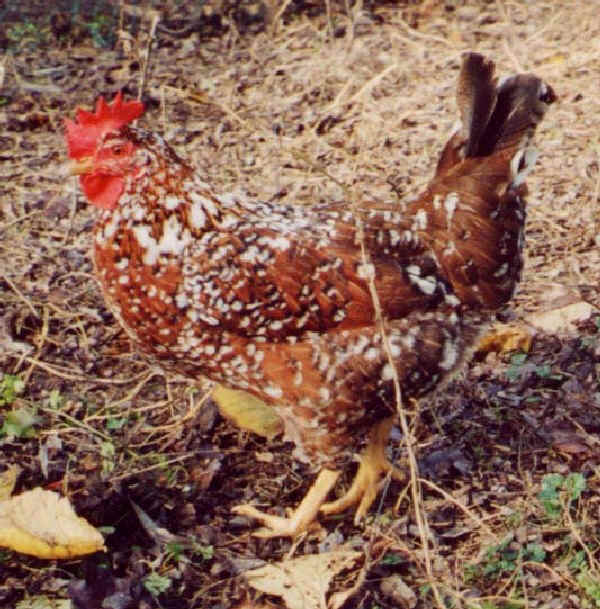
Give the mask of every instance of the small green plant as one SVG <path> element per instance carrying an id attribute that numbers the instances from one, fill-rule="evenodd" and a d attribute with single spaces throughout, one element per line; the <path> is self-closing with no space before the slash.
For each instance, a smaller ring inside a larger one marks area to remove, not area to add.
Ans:
<path id="1" fill-rule="evenodd" d="M 0 429 L 0 435 L 8 436 L 18 438 L 28 438 L 35 437 L 36 433 L 34 426 L 38 421 L 38 418 L 32 409 L 25 407 L 21 407 L 6 414 L 2 427 Z"/>
<path id="2" fill-rule="evenodd" d="M 107 430 L 118 430 L 125 426 L 128 422 L 128 418 L 124 417 L 118 418 L 112 418 L 112 417 L 107 420 L 106 427 Z"/>
<path id="3" fill-rule="evenodd" d="M 162 576 L 157 573 L 153 571 L 144 579 L 143 584 L 145 588 L 149 591 L 151 595 L 155 597 L 164 592 L 171 586 L 171 579 L 165 576 Z"/>
<path id="4" fill-rule="evenodd" d="M 592 604 L 587 604 L 587 606 L 596 607 L 600 607 L 600 579 L 597 577 L 593 577 L 590 573 L 586 571 L 577 576 L 576 580 L 579 585 Z M 586 603 L 581 605 L 585 607 Z"/>
<path id="5" fill-rule="evenodd" d="M 0 406 L 9 405 L 13 403 L 17 396 L 23 392 L 25 385 L 21 378 L 15 375 L 5 374 L 0 381 Z"/>
<path id="6" fill-rule="evenodd" d="M 586 554 L 584 550 L 578 550 L 575 554 L 571 559 L 568 564 L 570 569 L 575 572 L 581 572 L 587 568 L 587 558 Z"/>
<path id="7" fill-rule="evenodd" d="M 527 353 L 520 352 L 512 355 L 510 359 L 510 364 L 506 372 L 507 378 L 511 381 L 517 380 L 521 376 L 522 372 L 522 367 L 527 359 Z"/>
<path id="8" fill-rule="evenodd" d="M 115 454 L 115 448 L 113 442 L 105 441 L 101 443 L 100 449 L 100 453 L 102 458 L 102 470 L 104 474 L 109 474 L 114 470 L 115 464 L 114 460 Z"/>
<path id="9" fill-rule="evenodd" d="M 48 401 L 48 407 L 54 410 L 58 410 L 64 405 L 65 399 L 61 394 L 59 390 L 55 389 L 50 392 L 50 395 Z"/>
<path id="10" fill-rule="evenodd" d="M 523 546 L 518 546 L 514 543 L 513 536 L 510 535 L 499 544 L 492 546 L 488 549 L 484 558 L 481 563 L 468 565 L 465 569 L 465 580 L 467 583 L 482 578 L 495 580 L 499 578 L 503 575 L 512 573 L 520 569 L 519 565 L 523 562 L 543 562 L 546 557 L 546 552 L 539 544 L 533 543 L 529 543 Z"/>
<path id="11" fill-rule="evenodd" d="M 404 562 L 402 555 L 392 552 L 387 552 L 381 560 L 381 564 L 386 565 L 396 565 Z"/>
<path id="12" fill-rule="evenodd" d="M 211 545 L 205 545 L 194 543 L 193 547 L 193 551 L 195 555 L 200 555 L 203 560 L 207 561 L 212 559 L 214 555 L 214 547 Z"/>
<path id="13" fill-rule="evenodd" d="M 20 406 L 5 414 L 3 423 L 0 429 L 0 435 L 18 438 L 27 438 L 36 436 L 34 426 L 38 421 L 35 411 L 28 407 L 24 406 Z M 21 378 L 15 375 L 5 374 L 0 381 L 0 407 L 13 404 L 19 395 L 24 391 L 25 385 Z"/>
<path id="14" fill-rule="evenodd" d="M 510 364 L 506 372 L 506 376 L 510 381 L 514 381 L 520 379 L 526 371 L 534 372 L 538 377 L 544 379 L 559 380 L 563 380 L 563 375 L 559 373 L 553 373 L 551 364 L 530 365 L 525 368 L 524 367 L 528 357 L 526 353 L 519 352 L 512 355 L 510 359 Z"/>
<path id="15" fill-rule="evenodd" d="M 176 542 L 171 542 L 166 545 L 166 561 L 171 559 L 177 562 L 184 556 L 185 547 L 183 544 Z"/>
<path id="16" fill-rule="evenodd" d="M 548 474 L 542 479 L 541 490 L 538 497 L 545 511 L 546 516 L 554 520 L 560 518 L 565 509 L 570 509 L 573 503 L 577 501 L 586 487 L 586 481 L 582 474 L 578 473 L 571 473 L 565 477 L 560 474 Z"/>
<path id="17" fill-rule="evenodd" d="M 22 46 L 25 43 L 36 45 L 43 39 L 43 34 L 37 25 L 29 21 L 21 23 L 16 23 L 7 29 L 6 35 L 8 39 L 14 47 Z"/>
<path id="18" fill-rule="evenodd" d="M 116 23 L 115 18 L 111 15 L 101 14 L 97 14 L 92 21 L 86 23 L 86 27 L 92 39 L 95 46 L 99 48 L 107 48 L 112 47 L 115 41 L 115 36 L 114 32 Z"/>

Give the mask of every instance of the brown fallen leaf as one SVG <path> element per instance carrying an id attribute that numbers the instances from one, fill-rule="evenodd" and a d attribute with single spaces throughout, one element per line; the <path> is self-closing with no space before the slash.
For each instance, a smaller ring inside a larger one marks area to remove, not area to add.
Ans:
<path id="1" fill-rule="evenodd" d="M 568 334 L 577 332 L 576 323 L 585 321 L 591 318 L 594 314 L 599 315 L 600 311 L 589 303 L 584 301 L 580 301 L 565 306 L 540 313 L 531 314 L 527 316 L 527 322 L 536 328 L 550 334 Z"/>
<path id="2" fill-rule="evenodd" d="M 285 603 L 288 609 L 328 609 L 329 605 L 326 598 L 332 579 L 340 572 L 353 566 L 362 556 L 361 552 L 343 551 L 331 552 L 304 556 L 267 565 L 263 567 L 249 571 L 244 574 L 250 586 L 262 592 L 281 597 Z"/>
<path id="3" fill-rule="evenodd" d="M 37 488 L 0 502 L 0 545 L 18 552 L 46 559 L 72 558 L 106 549 L 102 535 L 84 519 L 77 516 L 68 500 L 53 492 Z"/>
<path id="4" fill-rule="evenodd" d="M 406 607 L 407 609 L 411 609 L 417 605 L 417 596 L 413 590 L 406 584 L 400 576 L 396 574 L 387 577 L 381 580 L 380 585 L 380 589 L 383 594 L 394 602 L 399 607 Z"/>

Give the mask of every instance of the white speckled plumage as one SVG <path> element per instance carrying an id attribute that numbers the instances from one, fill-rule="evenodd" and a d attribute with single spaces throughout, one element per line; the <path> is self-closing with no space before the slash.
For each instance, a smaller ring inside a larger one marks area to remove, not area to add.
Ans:
<path id="1" fill-rule="evenodd" d="M 425 395 L 456 370 L 485 320 L 511 297 L 520 275 L 526 188 L 523 180 L 535 162 L 531 147 L 534 130 L 553 94 L 537 77 L 523 75 L 506 79 L 500 87 L 493 82 L 491 65 L 473 54 L 462 69 L 458 95 L 462 124 L 443 150 L 434 178 L 422 196 L 407 203 L 402 213 L 396 204 L 360 207 L 359 211 L 369 263 L 363 264 L 353 215 L 344 206 L 297 207 L 285 204 L 253 201 L 240 194 L 218 194 L 155 134 L 125 126 L 105 136 L 99 145 L 109 150 L 126 145 L 132 149 L 117 206 L 103 211 L 95 228 L 95 265 L 107 302 L 141 351 L 159 360 L 164 366 L 193 377 L 202 374 L 233 387 L 246 389 L 277 406 L 289 438 L 296 444 L 296 456 L 317 466 L 339 467 L 364 443 L 366 429 L 393 411 L 391 381 L 393 373 L 376 326 L 368 282 L 373 279 L 385 314 L 393 360 L 405 397 Z"/>

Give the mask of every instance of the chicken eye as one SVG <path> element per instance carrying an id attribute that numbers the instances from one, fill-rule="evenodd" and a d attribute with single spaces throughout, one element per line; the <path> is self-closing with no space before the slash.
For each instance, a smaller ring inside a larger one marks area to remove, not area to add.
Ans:
<path id="1" fill-rule="evenodd" d="M 552 88 L 548 86 L 543 83 L 541 90 L 539 94 L 539 100 L 547 104 L 551 104 L 556 100 L 556 96 Z"/>

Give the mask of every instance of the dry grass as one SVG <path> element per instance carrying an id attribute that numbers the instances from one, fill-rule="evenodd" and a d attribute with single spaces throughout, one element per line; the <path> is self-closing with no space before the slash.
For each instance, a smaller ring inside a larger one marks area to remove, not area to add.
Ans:
<path id="1" fill-rule="evenodd" d="M 387 201 L 418 192 L 431 176 L 435 161 L 455 117 L 454 91 L 461 53 L 469 48 L 493 57 L 499 74 L 531 70 L 552 84 L 560 98 L 539 131 L 540 161 L 531 179 L 526 270 L 515 305 L 517 315 L 548 306 L 549 292 L 559 284 L 600 305 L 600 147 L 598 141 L 600 50 L 599 0 L 576 5 L 565 2 L 497 2 L 435 2 L 397 6 L 385 4 L 348 13 L 332 2 L 320 16 L 281 20 L 287 3 L 275 4 L 271 22 L 263 32 L 247 36 L 234 27 L 217 38 L 169 38 L 156 20 L 162 14 L 136 8 L 140 27 L 133 27 L 125 4 L 116 49 L 97 49 L 83 42 L 68 48 L 42 45 L 1 59 L 5 101 L 0 113 L 2 153 L 0 199 L 0 370 L 23 377 L 27 387 L 16 406 L 36 407 L 42 422 L 34 439 L 3 442 L 6 459 L 28 467 L 23 486 L 57 481 L 89 512 L 99 508 L 90 498 L 89 477 L 103 495 L 133 480 L 128 492 L 138 498 L 151 484 L 172 498 L 172 505 L 148 504 L 173 524 L 183 508 L 196 509 L 196 523 L 180 531 L 196 535 L 210 527 L 207 544 L 217 548 L 217 559 L 194 572 L 195 606 L 225 606 L 244 595 L 244 584 L 227 565 L 241 558 L 271 560 L 290 550 L 284 541 L 259 545 L 228 520 L 227 509 L 241 499 L 213 486 L 216 479 L 275 504 L 273 474 L 284 484 L 276 497 L 289 507 L 302 492 L 305 479 L 286 453 L 212 421 L 201 396 L 180 379 L 169 378 L 136 357 L 102 303 L 88 257 L 94 212 L 85 206 L 74 182 L 63 178 L 59 167 L 65 156 L 61 121 L 79 105 L 90 106 L 98 95 L 126 87 L 134 95 L 143 73 L 148 106 L 143 125 L 162 132 L 218 189 L 245 189 L 261 199 L 279 198 L 293 203 Z M 536 498 L 542 471 L 595 471 L 572 457 L 562 459 L 543 450 L 517 452 L 502 431 L 470 408 L 469 439 L 479 424 L 483 453 L 502 466 L 441 482 L 424 481 L 422 506 L 435 521 L 419 526 L 428 543 L 419 542 L 408 492 L 400 493 L 393 521 L 389 499 L 363 532 L 343 524 L 335 533 L 347 544 L 370 541 L 369 581 L 356 598 L 364 606 L 395 606 L 378 592 L 377 578 L 388 576 L 384 556 L 398 557 L 403 578 L 415 589 L 427 583 L 439 589 L 437 598 L 424 594 L 419 606 L 491 607 L 508 606 L 586 606 L 577 599 L 600 602 L 564 563 L 583 550 L 592 582 L 600 586 L 597 557 L 598 502 L 592 498 L 576 513 L 565 509 L 556 525 L 543 521 Z M 522 547 L 532 540 L 547 548 L 568 537 L 571 550 L 561 559 L 531 564 L 521 555 L 519 569 L 500 573 L 497 580 L 467 574 L 467 564 L 491 564 L 502 552 L 490 553 L 510 533 Z M 414 425 L 419 455 L 443 443 L 460 400 L 460 387 L 440 407 L 440 416 Z M 250 463 L 253 453 L 270 451 L 277 457 L 271 469 Z M 40 445 L 51 452 L 49 479 L 43 476 L 37 459 Z M 498 371 L 484 363 L 473 367 L 467 380 L 488 378 Z M 193 499 L 175 490 L 195 486 L 218 498 Z M 295 551 L 314 552 L 319 543 L 306 539 Z M 445 511 L 452 511 L 454 524 L 439 523 Z M 475 386 L 470 397 L 473 404 L 484 403 Z M 597 472 L 588 478 L 589 488 L 598 487 Z M 154 29 L 159 42 L 150 47 L 149 35 Z M 335 538 L 333 524 L 328 522 L 329 540 Z"/>

